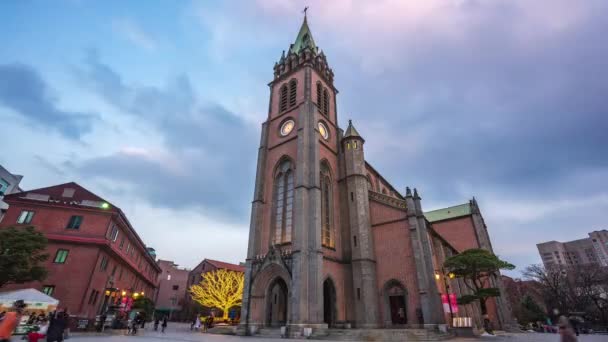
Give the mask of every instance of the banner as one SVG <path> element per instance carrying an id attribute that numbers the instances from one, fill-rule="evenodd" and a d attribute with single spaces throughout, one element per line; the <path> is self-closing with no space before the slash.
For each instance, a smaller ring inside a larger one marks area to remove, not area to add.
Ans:
<path id="1" fill-rule="evenodd" d="M 450 305 L 451 307 L 451 311 L 452 313 L 456 313 L 458 312 L 458 308 L 456 296 L 455 294 L 449 294 L 449 303 L 448 300 L 448 295 L 442 293 L 441 297 L 443 308 L 445 313 L 450 313 Z"/>

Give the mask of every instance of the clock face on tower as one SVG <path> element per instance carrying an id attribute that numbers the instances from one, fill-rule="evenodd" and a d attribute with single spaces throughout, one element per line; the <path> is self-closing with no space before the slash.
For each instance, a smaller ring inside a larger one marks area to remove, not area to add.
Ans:
<path id="1" fill-rule="evenodd" d="M 290 119 L 286 121 L 281 125 L 280 132 L 281 136 L 287 136 L 293 129 L 295 125 L 295 121 Z"/>
<path id="2" fill-rule="evenodd" d="M 329 133 L 327 128 L 324 123 L 320 122 L 318 124 L 318 128 L 319 132 L 324 139 L 327 140 L 328 140 L 329 136 Z"/>

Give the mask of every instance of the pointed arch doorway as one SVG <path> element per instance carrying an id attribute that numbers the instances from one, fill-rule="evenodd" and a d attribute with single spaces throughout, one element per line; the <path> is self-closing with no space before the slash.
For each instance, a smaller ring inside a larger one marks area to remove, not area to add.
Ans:
<path id="1" fill-rule="evenodd" d="M 267 310 L 266 325 L 272 327 L 278 327 L 283 326 L 287 323 L 288 303 L 288 288 L 286 282 L 281 277 L 277 277 L 270 285 L 268 289 L 267 302 Z"/>
<path id="2" fill-rule="evenodd" d="M 332 327 L 336 322 L 336 292 L 335 287 L 333 281 L 328 277 L 323 284 L 323 311 L 324 323 L 328 324 L 328 327 Z"/>

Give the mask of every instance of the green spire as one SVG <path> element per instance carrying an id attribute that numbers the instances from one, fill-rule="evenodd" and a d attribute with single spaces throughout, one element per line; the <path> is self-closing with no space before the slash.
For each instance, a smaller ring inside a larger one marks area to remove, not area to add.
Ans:
<path id="1" fill-rule="evenodd" d="M 292 53 L 299 54 L 300 51 L 306 47 L 310 47 L 312 50 L 316 50 L 316 46 L 309 27 L 307 23 L 307 18 L 305 14 L 304 20 L 294 44 L 291 45 L 289 52 Z"/>
<path id="2" fill-rule="evenodd" d="M 343 138 L 356 137 L 362 138 L 358 132 L 354 127 L 352 124 L 352 120 L 349 120 L 349 123 L 347 128 L 344 134 Z"/>

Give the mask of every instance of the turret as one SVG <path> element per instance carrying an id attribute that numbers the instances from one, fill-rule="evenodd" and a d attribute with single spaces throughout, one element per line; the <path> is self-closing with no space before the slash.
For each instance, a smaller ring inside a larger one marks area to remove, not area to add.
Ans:
<path id="1" fill-rule="evenodd" d="M 350 121 L 342 139 L 342 149 L 344 158 L 348 213 L 350 241 L 352 254 L 353 298 L 355 309 L 355 326 L 362 328 L 372 328 L 378 326 L 378 299 L 376 277 L 376 267 L 375 256 L 369 211 L 369 203 L 364 154 L 364 140 Z"/>

